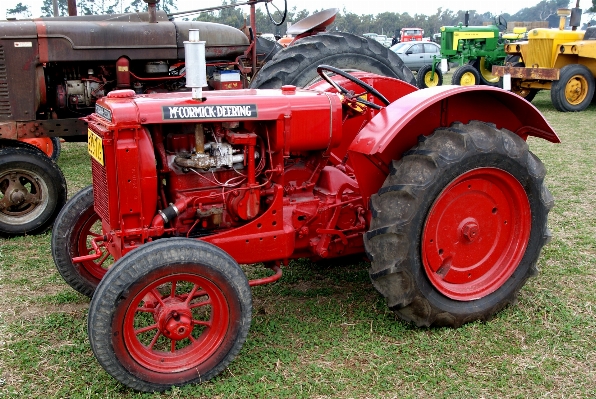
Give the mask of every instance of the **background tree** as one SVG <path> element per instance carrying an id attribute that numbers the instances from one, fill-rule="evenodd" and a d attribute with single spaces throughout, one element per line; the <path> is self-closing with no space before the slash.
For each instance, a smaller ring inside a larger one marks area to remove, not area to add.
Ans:
<path id="1" fill-rule="evenodd" d="M 7 9 L 6 12 L 7 15 L 19 15 L 27 18 L 32 16 L 28 5 L 24 5 L 23 3 L 19 2 L 15 7 L 11 9 Z"/>

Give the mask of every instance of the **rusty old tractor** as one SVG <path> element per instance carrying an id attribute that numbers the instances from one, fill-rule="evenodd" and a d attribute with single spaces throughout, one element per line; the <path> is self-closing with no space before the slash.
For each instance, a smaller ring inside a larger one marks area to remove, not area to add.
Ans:
<path id="1" fill-rule="evenodd" d="M 368 71 L 412 82 L 414 77 L 394 54 L 375 42 L 346 33 L 324 33 L 325 27 L 335 19 L 336 9 L 325 10 L 293 25 L 296 42 L 286 50 L 273 42 L 257 37 L 254 17 L 256 3 L 270 4 L 272 0 L 252 0 L 234 5 L 250 5 L 251 23 L 244 31 L 228 26 L 205 22 L 169 20 L 175 16 L 156 10 L 156 0 L 145 0 L 149 11 L 129 14 L 80 16 L 7 21 L 0 22 L 0 235 L 33 234 L 43 232 L 49 228 L 66 200 L 66 183 L 61 171 L 46 159 L 39 160 L 36 146 L 42 148 L 50 155 L 57 152 L 60 137 L 70 140 L 84 139 L 87 134 L 87 122 L 79 118 L 93 112 L 98 99 L 117 89 L 130 89 L 139 94 L 185 91 L 185 56 L 183 42 L 188 39 L 188 29 L 199 29 L 207 43 L 205 51 L 208 64 L 208 87 L 214 90 L 253 87 L 280 87 L 284 84 L 303 86 L 316 78 L 316 65 L 322 62 L 346 69 Z M 283 70 L 274 80 L 255 79 L 255 75 L 265 63 L 272 63 L 271 68 Z M 270 16 L 274 23 L 282 23 L 285 14 L 284 1 L 280 6 L 282 16 Z"/>
<path id="2" fill-rule="evenodd" d="M 161 391 L 175 386 L 209 380 L 227 367 L 245 342 L 251 322 L 251 287 L 277 281 L 291 258 L 309 258 L 316 261 L 367 254 L 372 282 L 398 316 L 419 326 L 457 326 L 476 320 L 485 320 L 513 302 L 527 279 L 537 273 L 536 265 L 541 249 L 548 241 L 547 215 L 554 201 L 544 184 L 545 166 L 529 149 L 525 138 L 535 136 L 557 143 L 559 138 L 538 111 L 522 98 L 497 88 L 447 86 L 421 90 L 401 80 L 365 72 L 348 73 L 332 66 L 318 65 L 319 79 L 304 89 L 287 84 L 278 89 L 244 89 L 229 91 L 201 91 L 205 74 L 192 78 L 192 93 L 137 94 L 131 89 L 110 92 L 96 103 L 96 112 L 86 118 L 94 183 L 73 197 L 59 215 L 53 229 L 52 253 L 59 272 L 75 290 L 92 297 L 88 318 L 88 335 L 95 357 L 108 373 L 127 386 L 140 391 Z M 249 281 L 239 265 L 259 263 L 273 270 L 270 276 Z M 267 76 L 265 67 L 258 78 L 267 80 L 279 78 L 279 69 Z M 188 46 L 201 46 L 192 33 Z M 187 64 L 187 74 L 195 76 L 195 68 Z"/>

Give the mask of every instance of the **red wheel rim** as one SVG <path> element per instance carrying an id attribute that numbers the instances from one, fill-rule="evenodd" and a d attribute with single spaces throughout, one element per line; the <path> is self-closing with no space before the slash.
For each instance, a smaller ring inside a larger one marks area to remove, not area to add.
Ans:
<path id="1" fill-rule="evenodd" d="M 224 293 L 215 283 L 205 277 L 193 274 L 181 273 L 162 277 L 146 287 L 135 296 L 126 310 L 124 321 L 124 344 L 131 357 L 139 364 L 147 369 L 161 373 L 173 373 L 196 368 L 215 354 L 224 340 L 230 325 L 230 309 Z"/>
<path id="2" fill-rule="evenodd" d="M 78 242 L 78 256 L 87 255 L 95 252 L 90 244 L 92 239 L 102 235 L 93 231 L 97 230 L 101 231 L 101 227 L 94 226 L 100 219 L 98 215 L 93 211 L 89 218 L 85 222 L 80 230 Z M 113 260 L 103 242 L 99 242 L 98 244 L 104 254 L 98 259 L 85 261 L 78 263 L 88 273 L 99 280 L 101 280 L 106 273 Z"/>
<path id="3" fill-rule="evenodd" d="M 429 212 L 422 236 L 422 258 L 426 274 L 436 289 L 449 298 L 464 301 L 479 299 L 499 289 L 515 271 L 525 253 L 531 230 L 531 209 L 524 188 L 514 176 L 500 169 L 492 168 L 479 168 L 463 174 L 449 184 L 436 199 Z"/>

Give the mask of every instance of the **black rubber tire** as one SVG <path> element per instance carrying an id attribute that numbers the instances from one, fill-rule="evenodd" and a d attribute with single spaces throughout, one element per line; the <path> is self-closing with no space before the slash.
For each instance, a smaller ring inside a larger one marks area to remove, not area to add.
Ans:
<path id="1" fill-rule="evenodd" d="M 47 231 L 66 202 L 67 192 L 66 180 L 58 166 L 40 151 L 26 148 L 2 148 L 0 152 L 0 205 L 6 191 L 9 187 L 10 175 L 15 172 L 20 174 L 19 181 L 28 193 L 39 194 L 40 203 L 16 206 L 14 205 L 7 209 L 0 210 L 0 236 L 10 236 L 39 234 Z M 24 211 L 21 217 L 17 214 Z"/>
<path id="2" fill-rule="evenodd" d="M 543 183 L 547 171 L 541 161 L 530 152 L 525 141 L 510 131 L 497 129 L 492 125 L 477 121 L 473 121 L 468 124 L 455 123 L 449 128 L 439 128 L 430 136 L 421 138 L 420 143 L 398 161 L 394 161 L 390 173 L 379 192 L 371 197 L 372 220 L 370 229 L 364 237 L 364 244 L 371 263 L 370 276 L 375 287 L 387 300 L 388 307 L 404 320 L 413 322 L 418 326 L 445 326 L 456 327 L 475 320 L 487 320 L 507 305 L 515 303 L 518 292 L 529 277 L 537 274 L 536 263 L 542 247 L 549 241 L 550 235 L 547 225 L 547 216 L 554 203 L 553 197 Z M 493 292 L 474 300 L 453 300 L 442 294 L 431 282 L 422 263 L 422 249 L 421 238 L 429 211 L 444 188 L 461 175 L 480 167 L 498 168 L 512 175 L 523 186 L 531 211 L 531 228 L 526 249 L 521 260 L 509 278 Z"/>
<path id="3" fill-rule="evenodd" d="M 521 83 L 521 79 L 512 79 L 511 86 L 511 92 L 523 98 L 530 103 L 534 99 L 536 95 L 540 90 L 521 87 L 518 83 Z M 525 67 L 525 63 L 515 61 L 516 59 L 519 60 L 520 56 L 509 56 L 506 63 L 514 67 Z M 501 76 L 498 83 L 498 88 L 503 88 L 503 79 Z"/>
<path id="4" fill-rule="evenodd" d="M 422 89 L 431 87 L 440 86 L 443 84 L 443 74 L 441 70 L 439 65 L 437 64 L 434 72 L 435 74 L 434 79 L 431 79 L 432 73 L 432 65 L 425 65 L 419 69 L 416 76 L 417 86 L 418 88 Z"/>
<path id="5" fill-rule="evenodd" d="M 252 300 L 248 281 L 242 270 L 231 256 L 214 245 L 196 240 L 184 238 L 168 238 L 145 244 L 121 258 L 108 272 L 99 285 L 90 305 L 88 319 L 88 331 L 90 344 L 98 361 L 107 372 L 123 384 L 136 390 L 148 392 L 162 391 L 187 384 L 207 381 L 223 371 L 239 352 L 246 339 L 251 324 Z M 222 342 L 213 354 L 203 362 L 177 372 L 156 372 L 144 367 L 133 359 L 124 342 L 124 315 L 127 308 L 137 300 L 136 295 L 142 292 L 144 288 L 162 278 L 173 277 L 179 273 L 192 274 L 208 280 L 221 290 L 227 292 L 225 296 L 230 323 Z"/>
<path id="6" fill-rule="evenodd" d="M 585 110 L 591 103 L 594 96 L 595 88 L 595 82 L 594 77 L 591 72 L 586 66 L 578 64 L 571 64 L 563 67 L 560 71 L 559 80 L 553 82 L 551 88 L 551 100 L 553 105 L 558 111 L 565 112 L 577 112 Z M 567 88 L 573 81 L 583 93 L 580 97 L 578 102 L 571 102 L 567 95 Z"/>
<path id="7" fill-rule="evenodd" d="M 465 64 L 455 70 L 452 77 L 452 85 L 462 85 L 462 79 L 463 81 L 463 85 L 470 86 L 475 85 L 479 85 L 481 81 L 480 80 L 480 75 L 477 69 L 471 65 Z M 470 76 L 473 76 L 474 84 L 471 84 Z"/>
<path id="8" fill-rule="evenodd" d="M 471 65 L 478 71 L 481 84 L 490 86 L 497 87 L 499 83 L 499 76 L 495 75 L 484 66 L 484 57 L 479 57 L 469 63 Z"/>
<path id="9" fill-rule="evenodd" d="M 53 137 L 49 138 L 51 139 L 53 147 L 52 153 L 50 157 L 53 161 L 57 161 L 60 155 L 61 151 L 61 145 L 60 138 L 58 137 Z"/>
<path id="10" fill-rule="evenodd" d="M 416 85 L 415 77 L 396 54 L 376 41 L 346 33 L 321 33 L 314 36 L 310 36 L 299 40 L 292 45 L 278 52 L 259 72 L 254 80 L 250 83 L 250 88 L 271 89 L 279 88 L 284 85 L 293 85 L 299 87 L 305 87 L 320 79 L 316 68 L 323 63 L 347 71 L 363 71 L 396 78 L 411 84 Z"/>
<path id="11" fill-rule="evenodd" d="M 101 279 L 97 270 L 102 268 L 97 266 L 91 261 L 74 264 L 71 258 L 90 254 L 88 252 L 82 253 L 79 247 L 79 242 L 82 238 L 86 243 L 88 238 L 87 233 L 90 228 L 89 224 L 100 220 L 94 209 L 93 186 L 88 186 L 80 191 L 67 202 L 58 216 L 53 226 L 51 246 L 53 258 L 58 271 L 63 278 L 71 287 L 85 296 L 92 297 Z M 91 267 L 95 269 L 95 274 L 90 271 Z M 82 237 L 82 230 L 85 230 L 85 237 Z M 103 262 L 106 266 L 111 262 Z"/>

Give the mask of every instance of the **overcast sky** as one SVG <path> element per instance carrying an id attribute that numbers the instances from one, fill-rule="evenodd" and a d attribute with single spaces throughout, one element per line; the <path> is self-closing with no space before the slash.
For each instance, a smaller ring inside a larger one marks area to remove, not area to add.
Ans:
<path id="1" fill-rule="evenodd" d="M 439 7 L 455 11 L 460 10 L 475 10 L 479 13 L 490 12 L 494 14 L 506 13 L 513 14 L 523 8 L 530 7 L 538 4 L 541 0 L 517 0 L 489 1 L 467 0 L 415 0 L 411 1 L 397 0 L 390 1 L 384 0 L 361 1 L 351 0 L 288 0 L 288 6 L 291 10 L 295 5 L 298 10 L 306 9 L 310 12 L 324 8 L 339 8 L 342 12 L 344 8 L 348 11 L 359 15 L 366 14 L 376 14 L 384 12 L 408 13 L 412 15 L 417 14 L 433 15 Z M 0 18 L 4 19 L 6 15 L 6 10 L 21 2 L 29 7 L 34 17 L 39 17 L 43 0 L 0 0 Z M 222 0 L 178 0 L 176 9 L 183 11 L 221 5 Z M 581 1 L 586 4 L 582 6 L 586 8 L 592 4 L 587 0 Z M 284 4 L 282 0 L 274 0 L 274 4 Z M 242 6 L 246 13 L 250 10 L 248 6 Z M 258 7 L 265 8 L 261 3 Z M 245 2 L 245 0 L 240 0 L 237 2 Z"/>

